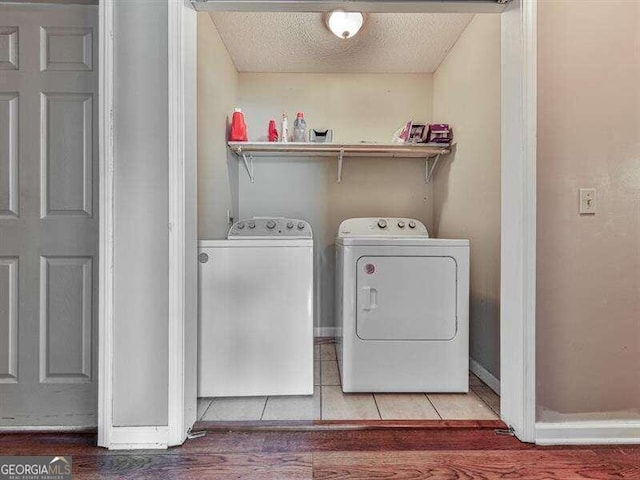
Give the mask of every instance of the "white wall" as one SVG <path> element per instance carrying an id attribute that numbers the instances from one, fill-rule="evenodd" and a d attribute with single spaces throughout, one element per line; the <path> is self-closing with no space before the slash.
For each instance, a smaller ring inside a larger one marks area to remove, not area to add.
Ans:
<path id="1" fill-rule="evenodd" d="M 227 147 L 227 139 L 228 123 L 236 103 L 238 80 L 238 73 L 209 15 L 205 13 L 198 13 L 198 65 L 197 70 L 198 100 L 198 234 L 200 239 L 225 239 L 228 228 L 227 219 L 227 210 L 237 215 L 237 185 L 238 163 L 234 156 L 229 153 Z"/>
<path id="2" fill-rule="evenodd" d="M 501 21 L 499 15 L 476 15 L 434 75 L 434 121 L 453 125 L 456 145 L 452 154 L 445 158 L 436 173 L 434 184 L 434 233 L 440 238 L 469 238 L 471 243 L 470 288 L 470 356 L 495 377 L 500 378 L 500 288 L 501 130 Z"/>
<path id="3" fill-rule="evenodd" d="M 116 426 L 167 425 L 168 399 L 168 158 L 168 85 L 167 2 L 119 2 L 114 8 L 115 37 L 114 54 L 114 117 L 115 197 L 113 369 L 113 421 Z"/>
<path id="4" fill-rule="evenodd" d="M 334 327 L 333 313 L 334 283 L 334 240 L 340 222 L 346 218 L 365 216 L 395 216 L 416 217 L 431 227 L 431 187 L 424 182 L 424 161 L 412 159 L 380 159 L 346 158 L 343 172 L 343 183 L 336 184 L 336 159 L 301 158 L 284 160 L 258 159 L 255 165 L 255 183 L 251 184 L 242 168 L 239 177 L 239 199 L 240 217 L 279 215 L 307 219 L 313 227 L 316 250 L 317 327 Z M 334 129 L 334 142 L 378 141 L 388 143 L 394 131 L 408 120 L 430 122 L 432 109 L 432 74 L 241 74 L 239 78 L 238 103 L 245 113 L 250 140 L 266 140 L 269 119 L 275 119 L 279 125 L 282 112 L 288 112 L 291 126 L 297 111 L 303 111 L 309 128 L 330 127 Z"/>

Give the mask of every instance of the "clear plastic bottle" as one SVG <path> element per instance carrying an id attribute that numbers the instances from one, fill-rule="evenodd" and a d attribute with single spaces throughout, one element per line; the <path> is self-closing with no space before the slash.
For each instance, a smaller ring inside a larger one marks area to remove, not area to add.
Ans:
<path id="1" fill-rule="evenodd" d="M 304 119 L 304 114 L 298 111 L 296 119 L 294 122 L 294 126 L 293 139 L 294 142 L 306 142 L 306 131 L 307 127 L 306 123 Z"/>
<path id="2" fill-rule="evenodd" d="M 280 141 L 286 144 L 289 140 L 289 133 L 288 118 L 286 113 L 283 113 L 282 118 L 281 136 Z"/>

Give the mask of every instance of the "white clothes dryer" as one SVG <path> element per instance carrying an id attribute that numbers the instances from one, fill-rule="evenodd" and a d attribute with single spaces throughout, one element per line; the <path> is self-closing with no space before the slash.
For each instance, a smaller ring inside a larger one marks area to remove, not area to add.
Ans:
<path id="1" fill-rule="evenodd" d="M 469 292 L 469 240 L 430 239 L 426 227 L 417 220 L 405 218 L 357 218 L 342 221 L 336 240 L 336 312 L 339 334 L 337 345 L 342 387 L 345 392 L 468 392 Z"/>

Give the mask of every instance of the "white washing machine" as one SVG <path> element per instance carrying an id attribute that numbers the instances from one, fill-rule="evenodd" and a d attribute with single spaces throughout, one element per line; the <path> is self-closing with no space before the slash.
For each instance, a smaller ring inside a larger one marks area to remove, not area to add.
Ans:
<path id="1" fill-rule="evenodd" d="M 199 326 L 198 357 L 198 396 L 205 397 L 289 395 L 313 395 L 313 243 L 311 226 L 303 220 L 280 218 L 254 218 L 235 223 L 229 231 L 227 240 L 207 240 L 199 242 Z"/>
<path id="2" fill-rule="evenodd" d="M 340 225 L 336 243 L 337 320 L 340 334 L 337 343 L 342 386 L 344 392 L 468 392 L 469 240 L 430 239 L 425 226 L 417 220 L 404 218 L 357 218 L 346 220 Z"/>

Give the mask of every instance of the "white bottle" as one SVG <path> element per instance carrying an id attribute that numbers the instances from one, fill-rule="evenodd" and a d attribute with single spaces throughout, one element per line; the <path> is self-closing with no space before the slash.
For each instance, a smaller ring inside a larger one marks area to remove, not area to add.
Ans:
<path id="1" fill-rule="evenodd" d="M 288 143 L 289 139 L 289 133 L 288 118 L 286 113 L 285 112 L 282 116 L 281 135 L 281 142 L 286 143 Z"/>

